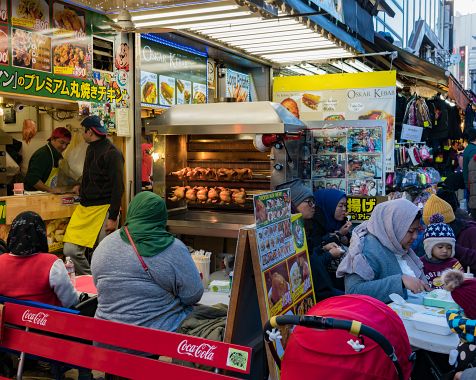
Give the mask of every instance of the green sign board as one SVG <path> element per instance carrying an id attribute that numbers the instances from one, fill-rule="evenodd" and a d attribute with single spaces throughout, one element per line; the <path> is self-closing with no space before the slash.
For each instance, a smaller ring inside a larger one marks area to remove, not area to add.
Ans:
<path id="1" fill-rule="evenodd" d="M 172 43 L 154 35 L 141 35 L 141 102 L 144 106 L 161 107 L 168 107 L 178 104 L 207 103 L 207 58 L 206 54 L 187 47 Z"/>
<path id="2" fill-rule="evenodd" d="M 103 25 L 106 17 L 59 1 L 41 0 L 30 1 L 22 0 L 0 1 L 0 81 L 1 91 L 17 94 L 32 95 L 67 100 L 103 103 L 112 102 L 120 103 L 127 95 L 127 91 L 119 86 L 111 87 L 93 80 L 93 32 L 99 32 L 92 29 Z M 109 38 L 114 41 L 115 35 L 110 34 Z"/>

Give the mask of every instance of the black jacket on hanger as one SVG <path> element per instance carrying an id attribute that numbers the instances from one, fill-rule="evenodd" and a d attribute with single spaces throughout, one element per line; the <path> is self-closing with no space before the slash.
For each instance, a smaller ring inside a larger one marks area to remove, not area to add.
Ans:
<path id="1" fill-rule="evenodd" d="M 448 106 L 448 123 L 449 129 L 448 138 L 452 140 L 457 140 L 462 139 L 463 135 L 461 128 L 461 118 L 459 110 L 457 106 Z"/>
<path id="2" fill-rule="evenodd" d="M 434 109 L 432 129 L 429 135 L 430 139 L 444 139 L 448 138 L 449 127 L 448 126 L 448 107 L 447 103 L 438 96 L 428 100 L 428 103 L 433 105 Z"/>

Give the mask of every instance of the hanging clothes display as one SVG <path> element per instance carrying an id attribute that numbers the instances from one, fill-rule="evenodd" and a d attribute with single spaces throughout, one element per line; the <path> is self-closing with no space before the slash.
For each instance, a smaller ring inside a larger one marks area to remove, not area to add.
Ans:
<path id="1" fill-rule="evenodd" d="M 432 128 L 430 113 L 429 109 L 424 99 L 417 95 L 413 95 L 408 102 L 403 121 L 404 124 L 406 124 L 428 128 Z"/>

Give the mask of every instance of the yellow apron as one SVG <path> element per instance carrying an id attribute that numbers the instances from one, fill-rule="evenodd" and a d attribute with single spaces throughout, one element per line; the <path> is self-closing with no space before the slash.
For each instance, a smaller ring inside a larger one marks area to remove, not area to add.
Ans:
<path id="1" fill-rule="evenodd" d="M 87 206 L 78 205 L 72 215 L 66 230 L 63 241 L 86 247 L 92 248 L 97 240 L 98 235 L 105 220 L 107 212 L 110 206 L 109 205 Z"/>
<path id="2" fill-rule="evenodd" d="M 50 146 L 48 145 L 46 146 L 49 148 L 52 161 L 52 168 L 50 172 L 49 176 L 45 183 L 45 185 L 51 188 L 56 188 L 57 186 L 58 181 L 59 167 L 54 167 L 54 160 L 53 153 Z"/>

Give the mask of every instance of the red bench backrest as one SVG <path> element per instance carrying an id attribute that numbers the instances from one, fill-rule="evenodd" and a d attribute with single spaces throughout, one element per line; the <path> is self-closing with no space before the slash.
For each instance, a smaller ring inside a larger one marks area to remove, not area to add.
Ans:
<path id="1" fill-rule="evenodd" d="M 68 337 L 73 337 L 157 355 L 167 356 L 187 362 L 192 362 L 216 368 L 244 373 L 250 373 L 251 348 L 184 335 L 119 323 L 9 303 L 5 303 L 3 315 L 3 333 L 0 337 L 0 345 L 16 350 L 89 368 L 134 379 L 150 379 L 151 374 L 160 371 L 161 375 L 180 378 L 191 375 L 194 379 L 231 378 L 226 376 L 147 358 L 131 354 L 69 340 Z M 9 325 L 21 326 L 40 331 L 32 332 L 10 327 Z M 65 337 L 48 336 L 44 333 L 53 333 L 67 336 Z"/>

